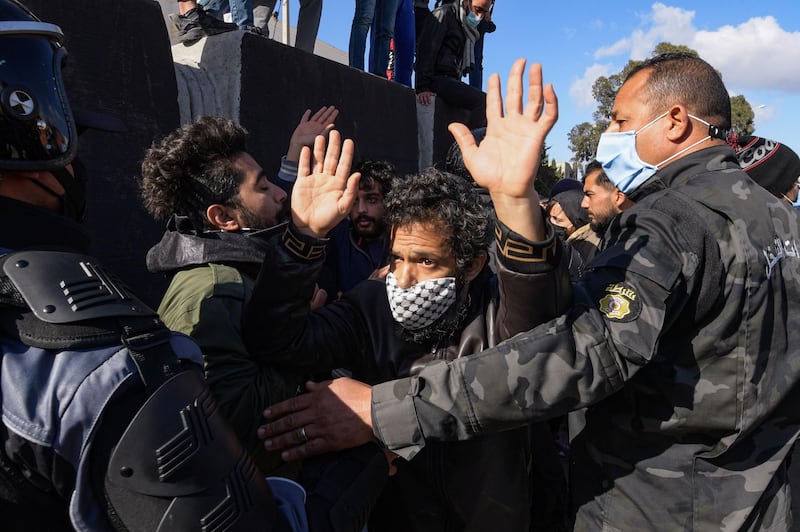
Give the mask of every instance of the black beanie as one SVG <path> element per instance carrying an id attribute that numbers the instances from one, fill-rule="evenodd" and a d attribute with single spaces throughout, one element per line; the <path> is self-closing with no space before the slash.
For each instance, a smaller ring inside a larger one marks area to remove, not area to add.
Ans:
<path id="1" fill-rule="evenodd" d="M 551 198 L 551 202 L 557 202 L 560 206 L 572 224 L 577 229 L 588 223 L 589 223 L 588 212 L 580 206 L 583 198 L 583 191 L 576 189 L 569 189 L 556 194 Z"/>
<path id="2" fill-rule="evenodd" d="M 776 141 L 756 136 L 739 137 L 734 148 L 740 164 L 753 180 L 774 195 L 780 197 L 787 192 L 800 177 L 800 159 L 796 153 L 787 146 Z"/>

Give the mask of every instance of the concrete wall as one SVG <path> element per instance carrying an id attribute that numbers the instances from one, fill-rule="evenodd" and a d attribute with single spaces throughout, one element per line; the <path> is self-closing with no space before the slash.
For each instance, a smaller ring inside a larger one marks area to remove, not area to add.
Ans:
<path id="1" fill-rule="evenodd" d="M 256 35 L 236 31 L 204 39 L 190 47 L 171 45 L 160 4 L 152 0 L 56 2 L 49 0 L 26 0 L 26 4 L 44 20 L 62 26 L 70 58 L 64 77 L 72 107 L 111 113 L 126 121 L 129 131 L 115 134 L 88 131 L 81 136 L 79 154 L 91 173 L 88 224 L 93 237 L 93 253 L 150 304 L 157 304 L 166 281 L 145 271 L 144 259 L 147 249 L 160 238 L 163 228 L 142 209 L 136 182 L 144 150 L 155 140 L 202 113 L 222 115 L 236 119 L 251 132 L 250 151 L 269 173 L 276 172 L 292 131 L 305 109 L 333 104 L 341 110 L 336 126 L 345 136 L 355 139 L 359 159 L 391 159 L 403 172 L 415 172 L 419 165 L 416 97 L 412 89 Z M 445 126 L 451 121 L 465 119 L 456 111 L 440 104 L 435 108 L 433 126 L 426 125 L 430 164 L 443 159 L 452 140 Z"/>

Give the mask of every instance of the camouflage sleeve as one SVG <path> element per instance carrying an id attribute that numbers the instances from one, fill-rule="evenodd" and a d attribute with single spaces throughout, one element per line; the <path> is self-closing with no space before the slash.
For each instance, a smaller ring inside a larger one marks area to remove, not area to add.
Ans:
<path id="1" fill-rule="evenodd" d="M 619 390 L 640 368 L 652 359 L 665 323 L 680 313 L 694 288 L 703 247 L 693 238 L 685 236 L 670 217 L 654 210 L 643 210 L 628 218 L 618 233 L 622 236 L 593 261 L 591 270 L 574 289 L 573 305 L 567 313 L 479 354 L 428 366 L 416 376 L 375 386 L 372 393 L 373 423 L 377 437 L 401 456 L 409 459 L 424 446 L 426 439 L 439 440 L 467 439 L 481 433 L 499 431 L 560 415 L 592 404 Z"/>

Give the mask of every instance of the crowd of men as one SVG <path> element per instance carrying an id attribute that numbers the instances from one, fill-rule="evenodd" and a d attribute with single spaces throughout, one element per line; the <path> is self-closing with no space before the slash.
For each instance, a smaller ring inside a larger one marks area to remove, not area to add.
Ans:
<path id="1" fill-rule="evenodd" d="M 305 112 L 295 127 L 278 176 L 269 176 L 247 150 L 248 132 L 227 117 L 201 117 L 154 141 L 144 155 L 139 181 L 143 205 L 168 228 L 146 257 L 148 269 L 171 280 L 157 310 L 151 310 L 89 255 L 84 220 L 87 180 L 78 158 L 78 129 L 101 127 L 88 121 L 77 125 L 62 85 L 63 36 L 58 26 L 41 21 L 16 0 L 0 0 L 0 165 L 0 405 L 0 510 L 4 530 L 490 530 L 788 530 L 793 526 L 787 467 L 799 432 L 800 320 L 800 225 L 797 218 L 800 158 L 780 141 L 730 135 L 730 98 L 715 69 L 701 59 L 685 54 L 656 55 L 630 73 L 616 96 L 610 123 L 578 188 L 567 183 L 544 203 L 533 187 L 544 141 L 559 116 L 554 87 L 543 83 L 541 66 L 518 60 L 509 73 L 505 100 L 496 74 L 489 80 L 485 131 L 450 124 L 456 143 L 445 166 L 402 176 L 390 161 L 354 161 L 354 140 L 340 138 L 333 106 Z"/>

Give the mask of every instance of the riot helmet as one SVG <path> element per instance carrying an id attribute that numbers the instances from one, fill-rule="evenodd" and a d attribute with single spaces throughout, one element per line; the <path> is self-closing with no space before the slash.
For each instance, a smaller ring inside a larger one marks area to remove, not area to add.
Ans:
<path id="1" fill-rule="evenodd" d="M 67 53 L 62 44 L 63 33 L 57 25 L 42 22 L 26 8 L 14 0 L 0 0 L 0 170 L 38 171 L 63 169 L 75 156 L 77 148 L 77 130 L 62 82 L 61 69 Z"/>

